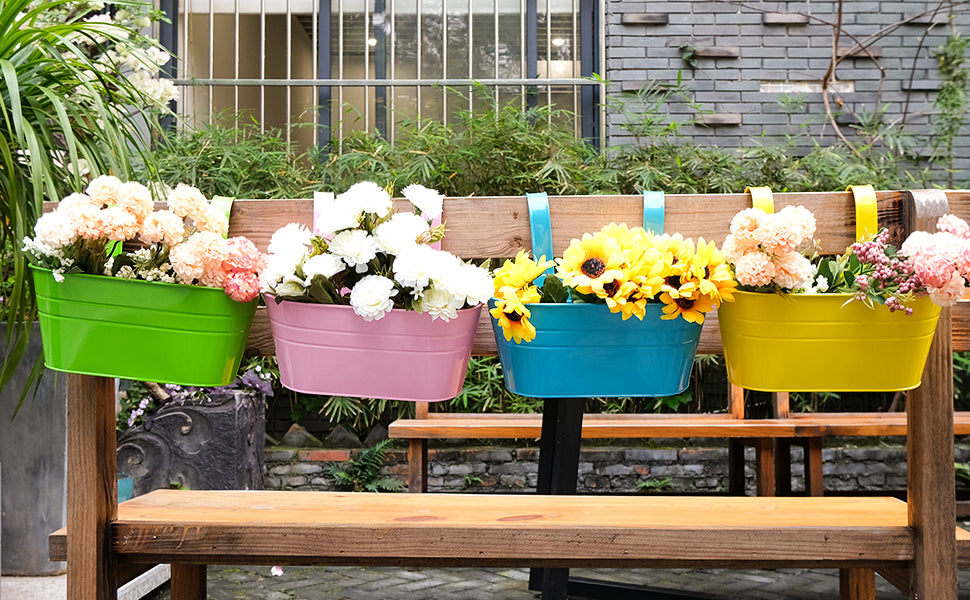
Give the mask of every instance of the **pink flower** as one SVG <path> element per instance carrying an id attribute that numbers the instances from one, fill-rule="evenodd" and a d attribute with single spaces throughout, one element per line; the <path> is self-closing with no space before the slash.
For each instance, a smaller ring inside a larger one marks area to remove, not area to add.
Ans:
<path id="1" fill-rule="evenodd" d="M 195 219 L 197 215 L 203 215 L 209 203 L 205 197 L 197 188 L 180 183 L 177 187 L 170 192 L 167 198 L 168 208 L 177 215 L 183 217 L 187 216 Z"/>
<path id="2" fill-rule="evenodd" d="M 92 180 L 86 189 L 86 192 L 98 207 L 116 205 L 121 191 L 122 184 L 121 180 L 114 176 L 108 175 L 102 175 Z"/>
<path id="3" fill-rule="evenodd" d="M 235 237 L 227 240 L 227 246 L 228 254 L 226 259 L 222 263 L 222 268 L 225 272 L 230 274 L 239 272 L 246 273 L 257 272 L 261 270 L 264 259 L 262 254 L 251 241 L 244 237 Z"/>
<path id="4" fill-rule="evenodd" d="M 753 248 L 758 242 L 755 233 L 761 226 L 762 221 L 767 215 L 763 210 L 756 208 L 749 208 L 741 211 L 735 215 L 731 222 L 730 229 L 731 233 L 734 237 L 734 242 L 736 246 L 742 253 L 749 249 Z"/>
<path id="5" fill-rule="evenodd" d="M 964 295 L 966 291 L 964 277 L 960 274 L 954 271 L 950 279 L 941 286 L 927 286 L 932 301 L 936 304 L 942 306 L 951 306 L 957 303 Z"/>
<path id="6" fill-rule="evenodd" d="M 192 218 L 198 230 L 217 233 L 221 236 L 225 236 L 228 232 L 229 221 L 225 214 L 214 208 L 210 205 L 206 205 L 203 210 L 192 215 Z"/>
<path id="7" fill-rule="evenodd" d="M 775 266 L 772 262 L 769 256 L 761 252 L 750 252 L 741 256 L 735 263 L 735 274 L 738 282 L 744 285 L 757 287 L 767 285 L 771 283 L 775 275 Z"/>
<path id="8" fill-rule="evenodd" d="M 117 205 L 124 209 L 135 217 L 140 225 L 144 220 L 154 209 L 154 203 L 150 192 L 148 188 L 140 183 L 136 182 L 126 182 L 119 187 L 117 198 Z"/>
<path id="9" fill-rule="evenodd" d="M 57 212 L 64 212 L 71 218 L 75 225 L 79 237 L 83 239 L 97 239 L 101 237 L 101 231 L 99 226 L 99 222 L 101 217 L 101 209 L 93 204 L 87 204 L 80 203 L 71 205 L 63 211 L 59 210 Z"/>
<path id="10" fill-rule="evenodd" d="M 803 288 L 813 277 L 815 273 L 811 263 L 806 257 L 797 252 L 789 252 L 774 257 L 775 274 L 773 280 L 779 287 L 791 290 Z"/>
<path id="11" fill-rule="evenodd" d="M 745 238 L 746 241 L 742 242 L 732 234 L 726 236 L 722 245 L 721 250 L 726 259 L 732 263 L 736 262 L 743 254 L 757 249 L 757 242 L 753 237 Z"/>
<path id="12" fill-rule="evenodd" d="M 913 258 L 913 263 L 915 271 L 925 286 L 939 288 L 945 286 L 956 272 L 952 260 L 943 253 L 925 253 Z"/>
<path id="13" fill-rule="evenodd" d="M 66 212 L 57 211 L 43 214 L 35 225 L 35 241 L 45 244 L 53 248 L 59 248 L 70 245 L 78 236 L 76 224 Z"/>
<path id="14" fill-rule="evenodd" d="M 112 241 L 124 241 L 134 237 L 138 231 L 138 223 L 135 217 L 118 206 L 113 206 L 100 211 L 99 218 L 97 224 L 98 237 L 106 238 Z"/>
<path id="15" fill-rule="evenodd" d="M 191 236 L 184 242 L 172 248 L 170 255 L 170 260 L 179 280 L 187 284 L 197 279 L 203 285 L 210 287 L 222 287 L 225 280 L 226 274 L 222 267 L 222 263 L 228 256 L 227 241 L 217 234 L 212 232 L 197 232 Z"/>
<path id="16" fill-rule="evenodd" d="M 248 302 L 254 299 L 258 295 L 260 287 L 258 278 L 255 274 L 242 272 L 235 272 L 228 275 L 225 282 L 225 293 L 234 300 L 240 302 Z"/>
<path id="17" fill-rule="evenodd" d="M 762 221 L 761 227 L 753 233 L 765 251 L 778 255 L 784 254 L 794 250 L 814 235 L 815 227 L 815 221 L 811 213 L 802 207 L 787 207 L 780 212 L 766 216 Z"/>
<path id="18" fill-rule="evenodd" d="M 153 244 L 159 242 L 164 242 L 172 246 L 182 242 L 185 235 L 185 229 L 183 219 L 167 209 L 149 214 L 142 224 L 139 236 L 146 244 Z"/>
<path id="19" fill-rule="evenodd" d="M 950 213 L 939 218 L 937 225 L 937 229 L 942 232 L 950 233 L 964 239 L 970 239 L 970 226 L 962 219 Z"/>

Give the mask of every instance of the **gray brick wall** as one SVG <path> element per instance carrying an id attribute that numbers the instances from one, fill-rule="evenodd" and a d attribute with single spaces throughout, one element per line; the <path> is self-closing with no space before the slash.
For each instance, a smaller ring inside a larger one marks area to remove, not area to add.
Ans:
<path id="1" fill-rule="evenodd" d="M 804 124 L 825 113 L 818 87 L 832 55 L 833 33 L 835 2 L 815 1 L 750 2 L 743 4 L 687 0 L 636 2 L 609 0 L 605 6 L 605 53 L 609 95 L 637 89 L 646 81 L 675 81 L 679 73 L 685 85 L 694 92 L 694 100 L 717 116 L 707 119 L 717 124 L 684 126 L 680 131 L 701 143 L 736 149 L 763 135 L 782 141 L 786 135 L 805 130 Z M 943 43 L 949 30 L 944 15 L 907 24 L 878 39 L 871 47 L 872 58 L 860 53 L 841 62 L 836 77 L 846 88 L 831 97 L 848 115 L 840 119 L 846 134 L 851 136 L 852 114 L 872 113 L 885 107 L 885 120 L 890 122 L 902 119 L 917 133 L 925 132 L 939 77 L 931 51 Z M 842 51 L 887 27 L 936 6 L 937 2 L 881 2 L 845 2 L 844 29 L 839 45 Z M 785 93 L 767 85 L 816 84 L 816 91 L 792 92 L 787 95 L 806 101 L 805 108 L 789 115 L 777 105 Z M 609 111 L 606 119 L 608 145 L 633 144 L 633 139 L 623 129 L 621 116 Z M 958 168 L 966 170 L 957 180 L 970 181 L 970 134 L 958 139 Z M 806 127 L 813 137 L 823 143 L 836 139 L 831 128 L 815 124 Z M 693 70 L 681 56 L 680 45 L 696 48 L 697 66 Z M 970 35 L 970 13 L 955 16 L 955 25 L 966 36 Z M 670 107 L 675 119 L 682 121 L 687 117 L 682 107 Z M 661 21 L 656 24 L 637 24 L 637 20 Z"/>

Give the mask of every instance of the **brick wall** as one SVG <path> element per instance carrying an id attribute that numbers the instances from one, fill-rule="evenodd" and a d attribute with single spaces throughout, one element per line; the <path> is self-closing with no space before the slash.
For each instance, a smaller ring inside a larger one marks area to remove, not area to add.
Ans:
<path id="1" fill-rule="evenodd" d="M 834 140 L 832 129 L 815 123 L 824 112 L 820 84 L 832 56 L 833 28 L 819 21 L 834 22 L 836 2 L 818 0 L 734 3 L 685 0 L 646 2 L 611 0 L 605 4 L 606 64 L 611 93 L 638 90 L 646 80 L 675 81 L 680 73 L 686 86 L 695 91 L 694 99 L 713 113 L 700 116 L 707 124 L 681 129 L 701 144 L 740 149 L 762 135 L 779 140 L 805 126 L 815 135 Z M 924 17 L 881 38 L 870 49 L 875 58 L 859 54 L 842 62 L 837 71 L 838 90 L 831 98 L 848 114 L 840 119 L 847 135 L 851 135 L 852 113 L 878 110 L 886 104 L 885 121 L 898 120 L 906 110 L 906 124 L 922 130 L 928 122 L 939 76 L 931 51 L 942 44 L 949 30 L 945 14 L 934 18 Z M 935 6 L 936 2 L 855 2 L 845 2 L 844 30 L 839 46 L 844 49 L 855 45 L 849 34 L 861 40 L 888 26 Z M 625 144 L 634 141 L 622 130 L 620 115 L 607 115 L 608 144 Z M 787 115 L 777 103 L 787 89 L 790 96 L 805 99 L 805 108 Z M 970 170 L 970 135 L 958 140 L 959 167 Z M 691 47 L 695 53 L 698 66 L 692 70 L 681 56 L 680 46 Z M 970 29 L 970 15 L 962 14 L 954 21 L 966 36 Z M 672 106 L 674 114 L 691 112 L 684 106 Z M 885 80 L 881 84 L 879 65 L 885 70 Z M 957 180 L 970 178 L 966 173 Z"/>
<path id="2" fill-rule="evenodd" d="M 668 492 L 716 492 L 728 488 L 727 448 L 716 445 L 695 447 L 642 448 L 592 447 L 583 449 L 579 470 L 579 487 L 587 491 L 626 492 L 634 491 L 639 483 L 670 481 L 662 488 Z M 451 492 L 468 491 L 513 492 L 534 491 L 538 470 L 537 449 L 496 446 L 467 446 L 429 449 L 429 490 Z M 833 491 L 880 491 L 906 489 L 905 447 L 901 445 L 880 446 L 827 448 L 823 450 L 823 474 L 825 489 Z M 332 479 L 324 474 L 329 463 L 347 460 L 354 451 L 283 448 L 267 448 L 265 489 L 304 489 L 333 490 Z M 384 473 L 407 480 L 406 450 L 390 451 Z M 794 448 L 793 488 L 804 489 L 800 448 Z M 746 479 L 749 492 L 754 493 L 754 452 L 749 448 L 746 453 Z M 970 444 L 957 444 L 956 459 L 960 462 L 970 462 Z"/>

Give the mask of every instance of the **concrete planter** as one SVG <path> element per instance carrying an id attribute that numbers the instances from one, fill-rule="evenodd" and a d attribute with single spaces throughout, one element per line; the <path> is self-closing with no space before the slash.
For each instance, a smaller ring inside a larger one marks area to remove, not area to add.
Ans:
<path id="1" fill-rule="evenodd" d="M 48 534 L 66 525 L 66 376 L 49 370 L 44 373 L 37 395 L 28 397 L 15 419 L 11 420 L 28 374 L 43 351 L 39 326 L 35 323 L 31 331 L 29 347 L 13 378 L 0 396 L 0 462 L 2 466 L 2 519 L 2 540 L 0 571 L 4 575 L 36 576 L 65 571 L 65 563 L 48 561 Z M 0 325 L 0 336 L 6 336 L 6 326 Z M 3 349 L 0 345 L 0 360 Z"/>

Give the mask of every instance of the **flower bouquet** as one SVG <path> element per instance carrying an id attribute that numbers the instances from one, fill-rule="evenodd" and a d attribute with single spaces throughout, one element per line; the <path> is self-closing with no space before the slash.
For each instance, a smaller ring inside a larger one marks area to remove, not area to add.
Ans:
<path id="1" fill-rule="evenodd" d="M 788 207 L 772 215 L 756 208 L 745 209 L 735 216 L 723 247 L 739 284 L 734 303 L 718 311 L 729 380 L 745 388 L 767 391 L 882 391 L 911 389 L 919 385 L 941 306 L 951 305 L 964 295 L 964 279 L 970 272 L 970 227 L 952 214 L 939 219 L 938 233 L 914 232 L 898 249 L 890 243 L 886 229 L 850 245 L 840 257 L 822 257 L 816 253 L 814 216 L 803 207 Z"/>
<path id="2" fill-rule="evenodd" d="M 417 184 L 401 190 L 416 212 L 394 212 L 390 194 L 372 182 L 360 182 L 335 197 L 324 194 L 317 195 L 313 230 L 295 223 L 278 230 L 271 239 L 267 268 L 261 274 L 262 289 L 267 302 L 283 385 L 297 391 L 320 394 L 422 401 L 448 400 L 460 393 L 482 305 L 491 296 L 492 284 L 488 271 L 432 246 L 443 238 L 444 226 L 432 224 L 442 213 L 443 195 Z"/>
<path id="3" fill-rule="evenodd" d="M 644 230 L 611 223 L 598 232 L 573 240 L 560 259 L 548 260 L 544 256 L 535 261 L 522 252 L 495 272 L 494 297 L 490 303 L 493 326 L 508 390 L 533 397 L 664 396 L 682 392 L 687 386 L 705 314 L 731 298 L 735 283 L 729 267 L 713 242 L 686 240 L 680 235 L 653 235 Z"/>
<path id="4" fill-rule="evenodd" d="M 43 215 L 36 224 L 34 237 L 24 239 L 24 249 L 30 256 L 47 367 L 61 371 L 185 385 L 216 386 L 231 383 L 237 371 L 257 303 L 259 272 L 265 258 L 249 240 L 241 237 L 225 239 L 229 220 L 196 189 L 182 184 L 167 194 L 168 209 L 155 211 L 151 190 L 138 182 L 123 182 L 112 176 L 101 176 L 90 182 L 85 193 L 75 193 L 61 200 L 55 211 Z"/>

